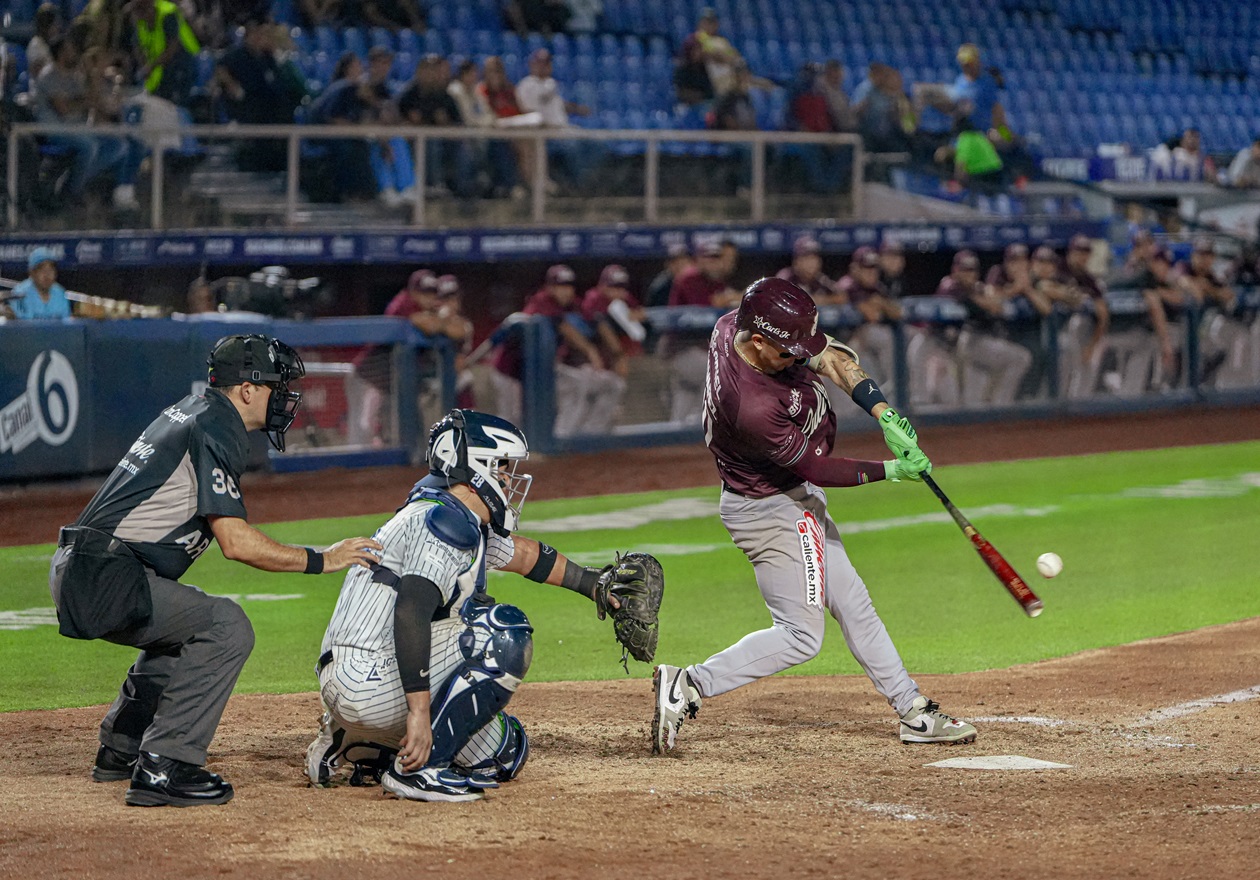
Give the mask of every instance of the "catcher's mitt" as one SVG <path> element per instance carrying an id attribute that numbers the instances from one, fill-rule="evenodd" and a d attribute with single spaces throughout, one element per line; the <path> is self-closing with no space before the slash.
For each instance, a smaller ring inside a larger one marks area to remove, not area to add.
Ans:
<path id="1" fill-rule="evenodd" d="M 613 620 L 614 634 L 623 647 L 622 662 L 628 674 L 627 654 L 642 662 L 651 662 L 657 645 L 659 628 L 658 613 L 663 598 L 664 580 L 662 566 L 654 556 L 641 552 L 630 552 L 623 556 L 618 555 L 614 564 L 607 566 L 601 571 L 594 595 L 598 615 L 601 620 L 611 613 Z M 613 608 L 609 597 L 615 597 L 620 607 Z"/>

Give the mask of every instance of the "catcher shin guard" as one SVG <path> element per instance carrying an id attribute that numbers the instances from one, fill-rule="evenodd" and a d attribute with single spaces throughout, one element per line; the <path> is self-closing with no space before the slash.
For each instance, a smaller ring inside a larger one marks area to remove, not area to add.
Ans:
<path id="1" fill-rule="evenodd" d="M 507 782 L 519 775 L 528 758 L 528 740 L 524 727 L 516 717 L 501 711 L 496 718 L 476 733 L 454 759 L 454 766 L 471 774 L 488 775 L 499 782 Z"/>
<path id="2" fill-rule="evenodd" d="M 428 764 L 432 766 L 447 766 L 479 730 L 487 725 L 507 704 L 526 673 L 532 659 L 532 628 L 523 612 L 514 606 L 503 604 L 484 606 L 469 604 L 464 618 L 469 628 L 459 636 L 459 645 L 465 659 L 433 698 L 433 744 Z"/>

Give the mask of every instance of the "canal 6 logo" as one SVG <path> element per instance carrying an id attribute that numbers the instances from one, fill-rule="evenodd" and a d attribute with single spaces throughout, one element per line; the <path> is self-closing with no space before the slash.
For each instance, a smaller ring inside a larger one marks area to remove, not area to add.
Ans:
<path id="1" fill-rule="evenodd" d="M 79 408 L 79 392 L 74 367 L 60 351 L 45 350 L 36 357 L 29 371 L 25 391 L 0 410 L 0 453 L 9 452 L 18 453 L 38 439 L 51 446 L 59 446 L 68 441 L 76 427 Z"/>

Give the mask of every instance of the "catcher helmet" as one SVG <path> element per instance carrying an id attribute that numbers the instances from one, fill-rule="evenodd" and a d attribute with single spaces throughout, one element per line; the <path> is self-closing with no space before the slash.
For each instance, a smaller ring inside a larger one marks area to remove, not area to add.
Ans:
<path id="1" fill-rule="evenodd" d="M 291 347 L 275 338 L 256 334 L 223 337 L 217 341 L 208 358 L 208 384 L 218 389 L 249 382 L 258 385 L 266 385 L 272 389 L 264 430 L 273 446 L 281 453 L 285 450 L 285 433 L 294 421 L 302 394 L 289 389 L 288 382 L 303 378 L 305 371 L 300 355 Z"/>
<path id="2" fill-rule="evenodd" d="M 818 330 L 819 317 L 817 307 L 810 295 L 792 282 L 775 277 L 761 279 L 748 287 L 742 298 L 736 318 L 736 330 L 760 334 L 782 349 L 799 358 L 808 358 L 818 354 L 827 346 L 826 335 Z"/>
<path id="3" fill-rule="evenodd" d="M 528 444 L 522 432 L 510 422 L 497 416 L 466 409 L 454 409 L 432 427 L 427 451 L 430 473 L 444 478 L 451 483 L 465 483 L 475 491 L 489 510 L 491 527 L 500 535 L 507 536 L 518 526 L 521 510 L 532 481 L 532 475 L 518 473 L 519 466 L 528 456 Z"/>

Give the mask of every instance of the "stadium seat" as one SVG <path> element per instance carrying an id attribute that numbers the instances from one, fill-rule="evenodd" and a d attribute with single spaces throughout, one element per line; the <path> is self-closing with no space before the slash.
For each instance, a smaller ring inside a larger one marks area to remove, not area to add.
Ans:
<path id="1" fill-rule="evenodd" d="M 367 52 L 367 43 L 365 35 L 362 29 L 357 27 L 348 27 L 343 30 L 341 34 L 341 44 L 344 51 L 352 52 L 361 58 L 366 56 Z"/>
<path id="2" fill-rule="evenodd" d="M 397 36 L 397 47 L 399 52 L 408 52 L 417 57 L 422 53 L 422 45 L 420 39 L 416 33 L 410 29 L 402 29 Z"/>

